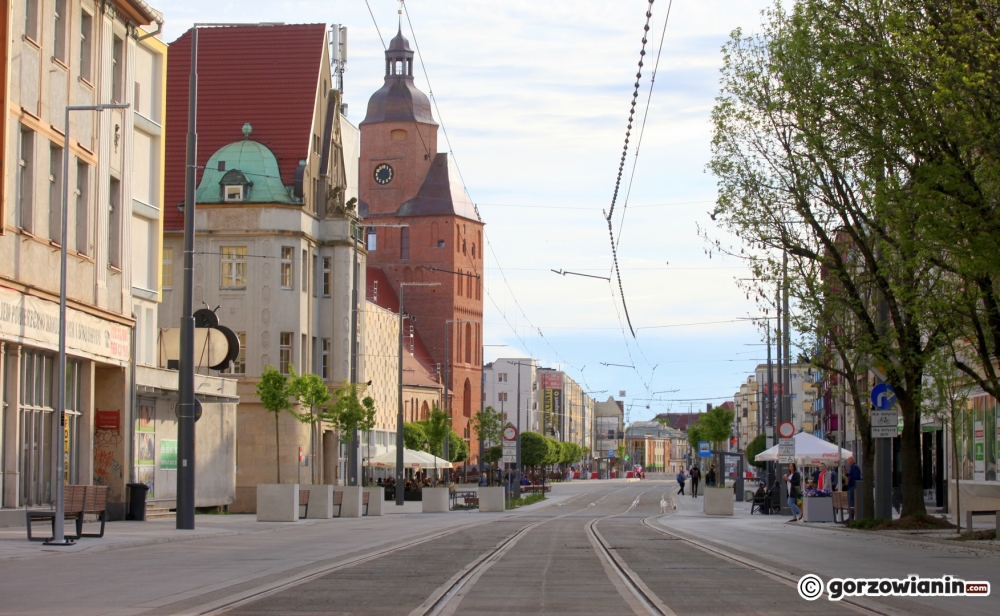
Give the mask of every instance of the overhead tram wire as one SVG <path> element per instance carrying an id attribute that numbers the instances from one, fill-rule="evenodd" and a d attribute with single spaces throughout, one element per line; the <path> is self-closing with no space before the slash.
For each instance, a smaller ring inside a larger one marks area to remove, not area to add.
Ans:
<path id="1" fill-rule="evenodd" d="M 382 44 L 384 50 L 386 49 L 386 45 L 379 29 L 377 23 L 370 5 L 369 0 L 365 0 L 369 13 L 371 17 L 377 33 L 379 37 Z"/>

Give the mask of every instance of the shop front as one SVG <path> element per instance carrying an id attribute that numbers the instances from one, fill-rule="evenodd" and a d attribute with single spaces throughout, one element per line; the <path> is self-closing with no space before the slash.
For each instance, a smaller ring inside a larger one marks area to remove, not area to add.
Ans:
<path id="1" fill-rule="evenodd" d="M 3 404 L 0 428 L 0 526 L 24 525 L 24 507 L 48 506 L 52 501 L 57 455 L 63 455 L 64 471 L 61 481 L 71 484 L 109 485 L 109 517 L 123 513 L 125 443 L 120 435 L 98 429 L 94 419 L 100 412 L 127 413 L 129 409 L 129 373 L 127 369 L 131 346 L 131 323 L 69 308 L 67 312 L 67 355 L 65 432 L 61 430 L 56 410 L 59 321 L 58 303 L 0 286 L 0 385 Z"/>

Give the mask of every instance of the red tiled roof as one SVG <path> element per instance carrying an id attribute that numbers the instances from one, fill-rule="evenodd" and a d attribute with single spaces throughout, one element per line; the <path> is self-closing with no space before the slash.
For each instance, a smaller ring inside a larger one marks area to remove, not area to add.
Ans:
<path id="1" fill-rule="evenodd" d="M 284 185 L 292 185 L 298 161 L 307 157 L 311 143 L 313 115 L 324 48 L 326 24 L 200 28 L 198 51 L 198 165 L 205 165 L 213 153 L 223 146 L 243 138 L 241 129 L 245 122 L 253 127 L 251 138 L 267 146 L 276 156 Z M 183 216 L 176 206 L 184 200 L 187 126 L 191 47 L 190 29 L 170 45 L 167 77 L 165 179 L 165 230 L 183 229 Z"/>
<path id="2" fill-rule="evenodd" d="M 390 281 L 383 271 L 376 267 L 366 266 L 366 299 L 385 309 L 398 315 L 399 309 L 399 301 Z M 438 368 L 419 334 L 414 330 L 413 354 L 415 358 L 429 375 L 435 375 Z M 404 373 L 404 383 L 409 384 L 409 375 L 414 373 Z M 404 340 L 408 347 L 409 340 L 408 336 Z M 409 366 L 404 359 L 404 369 Z M 425 384 L 420 382 L 413 382 L 412 384 Z M 374 293 L 377 288 L 377 297 Z"/>

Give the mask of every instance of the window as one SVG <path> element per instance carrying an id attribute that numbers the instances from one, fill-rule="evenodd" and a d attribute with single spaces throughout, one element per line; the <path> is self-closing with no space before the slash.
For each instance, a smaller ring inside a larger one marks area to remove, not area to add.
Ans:
<path id="1" fill-rule="evenodd" d="M 498 392 L 498 401 L 501 402 L 506 402 L 508 399 L 508 392 Z"/>
<path id="2" fill-rule="evenodd" d="M 55 0 L 54 23 L 54 58 L 64 63 L 64 65 L 67 61 L 66 54 L 66 25 L 68 20 L 65 19 L 66 0 Z"/>
<path id="3" fill-rule="evenodd" d="M 322 266 L 322 295 L 325 297 L 331 297 L 332 281 L 332 257 L 323 257 Z"/>
<path id="4" fill-rule="evenodd" d="M 225 186 L 224 199 L 225 202 L 241 202 L 243 199 L 243 191 L 244 187 L 240 184 L 235 186 Z"/>
<path id="5" fill-rule="evenodd" d="M 221 255 L 221 279 L 220 286 L 223 288 L 245 288 L 247 281 L 247 249 L 243 246 L 223 246 L 220 251 Z"/>
<path id="6" fill-rule="evenodd" d="M 463 293 L 464 281 L 464 276 L 461 270 L 458 270 L 457 275 L 456 273 L 457 279 L 457 295 L 462 297 Z"/>
<path id="7" fill-rule="evenodd" d="M 279 370 L 281 374 L 289 375 L 289 367 L 291 364 L 293 332 L 280 332 L 279 349 Z"/>
<path id="8" fill-rule="evenodd" d="M 508 382 L 508 377 L 507 373 L 498 373 L 498 382 Z"/>
<path id="9" fill-rule="evenodd" d="M 123 42 L 121 38 L 113 36 L 112 55 L 112 98 L 114 102 L 123 102 L 123 88 L 124 48 Z"/>
<path id="10" fill-rule="evenodd" d="M 120 269 L 121 265 L 122 250 L 121 243 L 122 208 L 121 203 L 121 181 L 115 178 L 110 178 L 110 193 L 108 235 L 108 261 L 111 266 Z"/>
<path id="11" fill-rule="evenodd" d="M 437 245 L 438 248 L 445 248 L 445 240 L 438 240 Z"/>
<path id="12" fill-rule="evenodd" d="M 465 363 L 472 363 L 472 327 L 470 323 L 466 323 L 465 328 L 465 337 L 464 341 L 465 345 Z"/>
<path id="13" fill-rule="evenodd" d="M 81 11 L 80 34 L 80 77 L 85 80 L 92 81 L 92 46 L 91 42 L 93 29 L 92 26 L 93 21 L 91 15 L 85 11 Z"/>
<path id="14" fill-rule="evenodd" d="M 318 274 L 319 270 L 317 264 L 318 256 L 313 254 L 311 265 L 314 277 Z M 316 297 L 318 292 L 318 288 L 320 285 L 318 281 L 314 281 L 312 292 L 313 297 Z"/>
<path id="15" fill-rule="evenodd" d="M 62 207 L 63 185 L 63 148 L 53 144 L 50 146 L 49 203 L 49 237 L 54 241 L 62 243 Z"/>
<path id="16" fill-rule="evenodd" d="M 400 230 L 400 259 L 410 259 L 410 248 L 409 227 L 402 227 Z"/>
<path id="17" fill-rule="evenodd" d="M 163 289 L 168 289 L 172 288 L 173 270 L 173 247 L 163 247 L 162 275 L 161 284 Z"/>
<path id="18" fill-rule="evenodd" d="M 375 251 L 377 244 L 377 236 L 375 227 L 367 227 L 366 243 L 366 247 L 368 251 Z"/>
<path id="19" fill-rule="evenodd" d="M 29 232 L 33 230 L 33 196 L 34 178 L 33 174 L 34 166 L 34 147 L 35 133 L 31 130 L 22 126 L 20 131 L 21 147 L 19 163 L 19 205 L 20 227 Z"/>
<path id="20" fill-rule="evenodd" d="M 76 189 L 76 231 L 75 246 L 78 253 L 84 255 L 90 254 L 89 242 L 90 238 L 89 227 L 90 220 L 89 215 L 89 176 L 90 170 L 89 165 L 78 159 L 77 164 Z"/>
<path id="21" fill-rule="evenodd" d="M 280 276 L 280 286 L 284 289 L 291 289 L 293 278 L 293 247 L 281 246 Z"/>
<path id="22" fill-rule="evenodd" d="M 330 378 L 330 374 L 329 370 L 330 364 L 331 338 L 323 338 L 321 344 L 321 371 L 320 375 L 324 380 L 328 380 Z"/>
<path id="23" fill-rule="evenodd" d="M 303 374 L 309 371 L 308 359 L 308 355 L 307 338 L 306 334 L 301 334 L 300 353 L 300 370 Z"/>
<path id="24" fill-rule="evenodd" d="M 308 280 L 309 280 L 307 264 L 308 262 L 308 254 L 307 250 L 303 249 L 302 254 L 301 262 L 302 264 L 301 268 L 302 272 L 302 291 L 307 293 L 308 289 Z"/>
<path id="25" fill-rule="evenodd" d="M 39 41 L 38 22 L 38 18 L 39 0 L 25 0 L 25 36 L 37 42 Z"/>

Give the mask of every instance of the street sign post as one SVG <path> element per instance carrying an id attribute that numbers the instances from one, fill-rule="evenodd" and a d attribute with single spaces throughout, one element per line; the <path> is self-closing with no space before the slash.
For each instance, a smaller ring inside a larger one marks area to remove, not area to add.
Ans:
<path id="1" fill-rule="evenodd" d="M 699 457 L 706 458 L 711 456 L 711 444 L 705 441 L 701 441 L 699 444 Z"/>
<path id="2" fill-rule="evenodd" d="M 898 423 L 899 419 L 897 410 L 871 410 L 871 438 L 895 438 L 899 434 Z"/>
<path id="3" fill-rule="evenodd" d="M 795 442 L 794 438 L 779 438 L 779 463 L 784 464 L 793 463 L 795 454 Z"/>
<path id="4" fill-rule="evenodd" d="M 791 421 L 786 421 L 779 424 L 778 429 L 778 433 L 779 439 L 789 439 L 794 437 L 795 429 L 794 425 Z"/>
<path id="5" fill-rule="evenodd" d="M 871 394 L 871 400 L 874 407 L 879 410 L 885 411 L 890 409 L 896 404 L 897 398 L 892 387 L 886 383 L 880 383 L 873 387 Z"/>
<path id="6" fill-rule="evenodd" d="M 517 462 L 516 457 L 518 434 L 517 428 L 512 424 L 508 422 L 504 427 L 503 432 L 502 453 L 503 459 L 503 463 L 515 464 Z"/>

